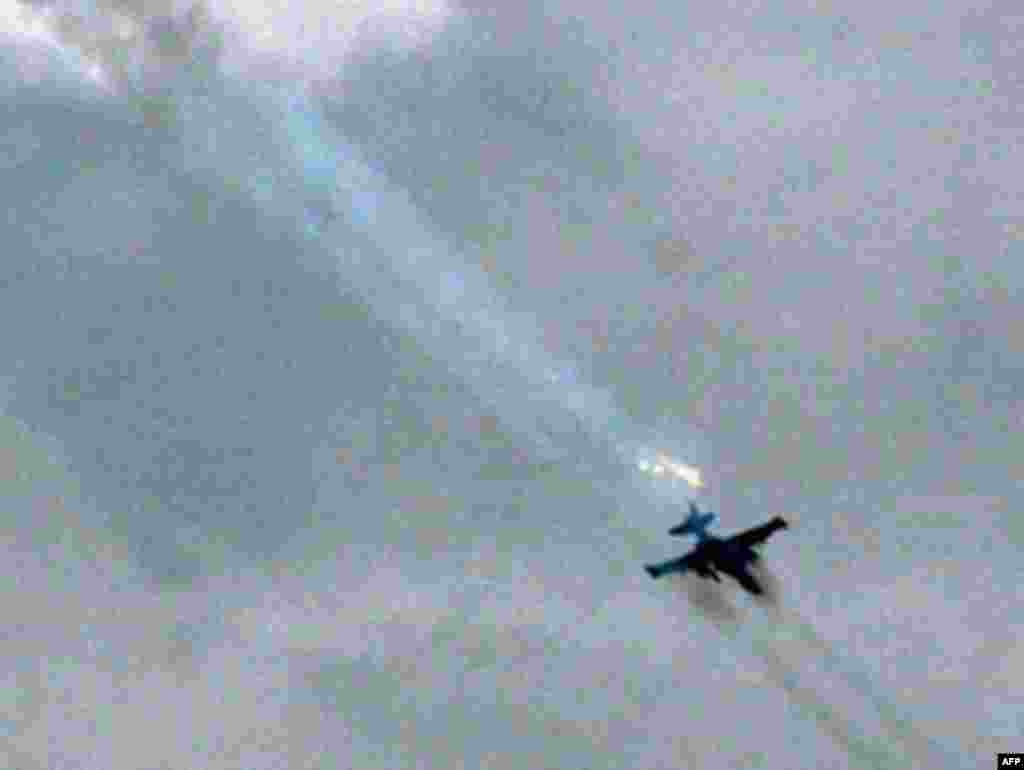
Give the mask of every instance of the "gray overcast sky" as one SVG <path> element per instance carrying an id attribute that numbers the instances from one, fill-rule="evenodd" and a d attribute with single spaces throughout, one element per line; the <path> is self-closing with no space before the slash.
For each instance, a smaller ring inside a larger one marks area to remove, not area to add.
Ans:
<path id="1" fill-rule="evenodd" d="M 1020 750 L 1021 622 L 1013 615 L 1024 535 L 1020 517 L 1024 183 L 1021 179 L 1022 22 L 1011 3 L 838 3 L 518 2 L 496 11 L 475 2 L 272 3 L 226 0 L 203 6 L 166 2 L 4 3 L 0 8 L 0 184 L 6 215 L 0 271 L 0 472 L 4 590 L 0 766 L 16 768 L 382 768 L 979 767 L 996 751 Z M 764 549 L 776 601 L 760 607 L 727 586 L 649 580 L 639 567 L 680 548 L 665 535 L 686 495 L 633 467 L 643 446 L 700 468 L 709 484 L 699 495 L 727 532 L 782 512 L 794 525 Z"/>

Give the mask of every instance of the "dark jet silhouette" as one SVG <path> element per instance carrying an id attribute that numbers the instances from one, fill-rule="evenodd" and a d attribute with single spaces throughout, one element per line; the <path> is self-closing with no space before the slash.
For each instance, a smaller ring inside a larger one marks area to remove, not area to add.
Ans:
<path id="1" fill-rule="evenodd" d="M 719 571 L 730 575 L 747 591 L 755 595 L 762 595 L 764 590 L 747 569 L 747 565 L 758 561 L 760 557 L 754 550 L 776 531 L 788 528 L 787 521 L 777 516 L 765 523 L 727 538 L 719 538 L 707 533 L 707 526 L 715 518 L 713 513 L 701 514 L 692 501 L 689 515 L 681 524 L 669 530 L 669 534 L 678 536 L 693 535 L 697 538 L 697 546 L 687 555 L 654 565 L 645 565 L 645 569 L 652 578 L 675 572 L 683 573 L 691 569 L 700 576 L 721 582 Z"/>

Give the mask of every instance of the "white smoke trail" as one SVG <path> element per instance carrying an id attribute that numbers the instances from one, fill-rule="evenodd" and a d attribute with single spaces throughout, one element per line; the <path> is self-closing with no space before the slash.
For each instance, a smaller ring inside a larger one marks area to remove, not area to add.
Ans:
<path id="1" fill-rule="evenodd" d="M 542 331 L 530 315 L 513 310 L 476 263 L 462 258 L 428 224 L 404 191 L 395 187 L 361 160 L 356 149 L 331 129 L 306 94 L 284 94 L 267 89 L 257 100 L 271 111 L 248 125 L 267 126 L 274 152 L 250 153 L 264 159 L 248 175 L 249 192 L 276 213 L 302 210 L 302 227 L 306 235 L 334 257 L 337 280 L 355 286 L 379 316 L 413 334 L 427 350 L 445 360 L 503 419 L 509 428 L 524 433 L 548 460 L 567 460 L 579 446 L 576 437 L 584 433 L 591 444 L 608 450 L 621 462 L 665 481 L 651 487 L 661 499 L 677 503 L 703 484 L 700 471 L 676 454 L 681 443 L 692 448 L 699 437 L 692 428 L 683 435 L 652 438 L 615 405 L 609 392 L 582 381 L 573 365 L 550 354 L 541 341 Z M 224 126 L 227 121 L 212 115 L 196 124 L 198 136 L 215 155 L 208 160 L 222 168 L 226 160 L 219 148 L 231 142 L 230 136 L 212 146 L 210 124 Z M 362 251 L 352 250 L 348 230 L 335 229 L 343 222 L 366 236 L 369 247 Z M 251 85 L 231 95 L 232 101 L 254 103 Z M 205 89 L 199 104 L 187 107 L 190 117 L 211 106 Z M 236 87 L 225 82 L 223 99 Z"/>
<path id="2" fill-rule="evenodd" d="M 525 434 L 547 461 L 569 460 L 581 449 L 580 434 L 622 463 L 660 482 L 647 486 L 657 502 L 678 504 L 704 483 L 691 455 L 701 438 L 694 428 L 675 425 L 671 436 L 642 429 L 614 404 L 610 392 L 583 381 L 572 364 L 551 355 L 542 342 L 542 329 L 528 313 L 516 312 L 494 288 L 477 260 L 464 259 L 430 226 L 404 190 L 393 185 L 361 159 L 358 150 L 330 127 L 302 84 L 225 76 L 218 63 L 224 57 L 221 31 L 200 4 L 181 15 L 169 0 L 153 13 L 122 4 L 67 3 L 38 11 L 34 25 L 51 31 L 50 39 L 64 51 L 77 51 L 90 82 L 141 105 L 146 120 L 171 121 L 183 137 L 186 168 L 216 177 L 242 190 L 272 218 L 291 219 L 310 240 L 311 252 L 328 255 L 334 262 L 314 267 L 355 288 L 381 318 L 413 334 L 431 354 L 446 361 L 501 418 L 509 429 Z M 349 232 L 335 228 L 342 222 L 366 237 L 366 249 L 353 249 Z"/>

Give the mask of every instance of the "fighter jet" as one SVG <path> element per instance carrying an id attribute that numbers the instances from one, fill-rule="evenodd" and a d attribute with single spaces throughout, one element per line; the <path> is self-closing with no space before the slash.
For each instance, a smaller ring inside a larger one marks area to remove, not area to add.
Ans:
<path id="1" fill-rule="evenodd" d="M 669 530 L 669 534 L 676 536 L 693 535 L 697 540 L 696 547 L 686 555 L 654 565 L 645 565 L 645 570 L 654 579 L 673 572 L 683 573 L 691 569 L 700 576 L 721 582 L 718 570 L 732 576 L 745 590 L 755 595 L 764 594 L 762 587 L 745 567 L 759 560 L 759 555 L 754 551 L 754 547 L 761 544 L 777 530 L 789 528 L 787 522 L 782 518 L 777 516 L 765 523 L 727 538 L 719 538 L 708 533 L 706 528 L 715 517 L 713 513 L 701 514 L 695 503 L 691 502 L 689 515 L 682 523 Z"/>

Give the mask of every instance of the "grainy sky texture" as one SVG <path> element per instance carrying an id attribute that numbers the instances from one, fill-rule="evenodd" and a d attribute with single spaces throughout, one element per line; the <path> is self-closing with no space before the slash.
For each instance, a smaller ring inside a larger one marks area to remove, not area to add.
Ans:
<path id="1" fill-rule="evenodd" d="M 1018 687 L 1024 668 L 1019 602 L 1024 290 L 1023 17 L 1011 2 L 710 3 L 467 2 L 16 2 L 0 0 L 0 433 L 0 500 L 4 627 L 0 643 L 0 766 L 23 770 L 491 768 L 976 768 L 1024 745 Z M 728 533 L 780 513 L 793 524 L 765 548 L 766 603 L 696 580 L 649 581 L 640 566 L 680 550 L 664 533 L 694 494 Z M 658 453 L 701 470 L 702 489 L 641 470 Z"/>

